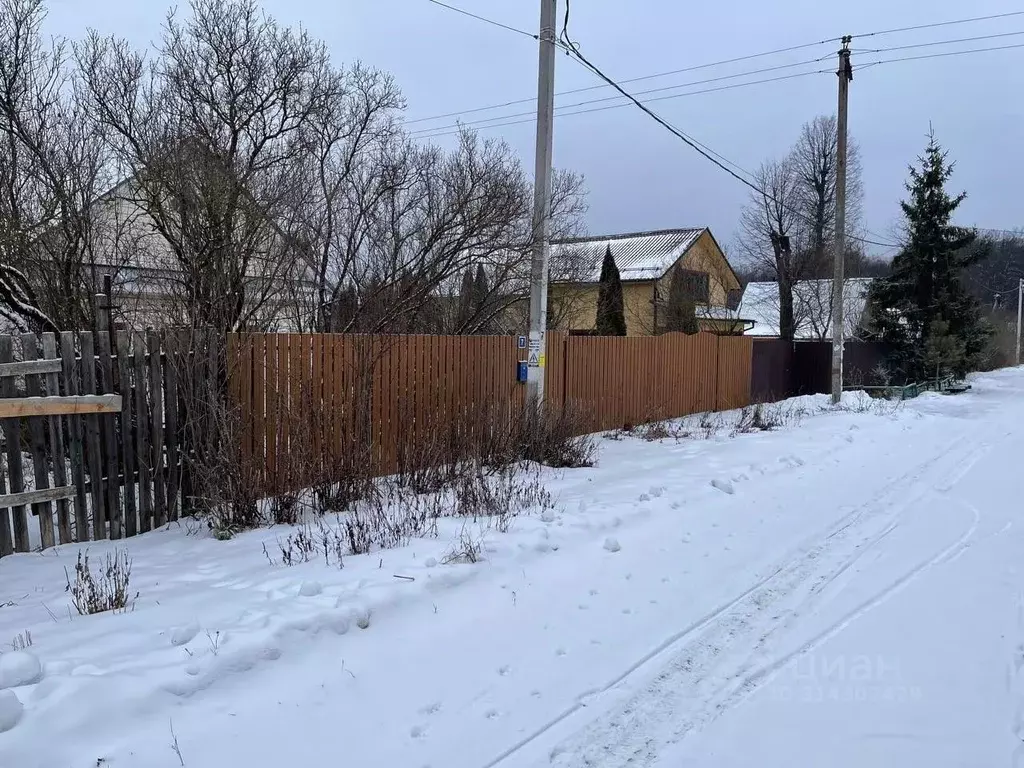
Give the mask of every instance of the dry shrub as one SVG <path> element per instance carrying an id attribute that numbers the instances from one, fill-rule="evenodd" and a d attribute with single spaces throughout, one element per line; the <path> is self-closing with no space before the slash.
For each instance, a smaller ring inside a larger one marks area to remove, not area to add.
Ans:
<path id="1" fill-rule="evenodd" d="M 88 552 L 79 551 L 75 569 L 76 578 L 73 583 L 65 568 L 67 582 L 66 591 L 71 593 L 73 605 L 80 615 L 90 615 L 107 611 L 118 612 L 125 612 L 134 606 L 134 602 L 138 597 L 138 591 L 132 596 L 129 590 L 132 562 L 126 550 L 116 549 L 112 555 L 107 553 L 104 564 L 96 575 L 90 568 Z"/>
<path id="2" fill-rule="evenodd" d="M 579 468 L 594 466 L 597 454 L 597 445 L 592 435 L 588 434 L 587 421 L 578 409 L 568 405 L 559 408 L 548 406 L 542 410 L 534 406 L 526 408 L 524 417 L 519 423 L 519 434 L 520 458 L 555 468 Z"/>
<path id="3" fill-rule="evenodd" d="M 484 559 L 485 536 L 483 531 L 471 531 L 468 525 L 463 525 L 458 537 L 449 550 L 443 557 L 441 561 L 444 565 L 455 564 L 474 564 Z"/>
<path id="4" fill-rule="evenodd" d="M 710 411 L 702 413 L 698 423 L 698 427 L 705 440 L 708 440 L 715 436 L 723 428 L 724 420 L 721 413 Z"/>
<path id="5" fill-rule="evenodd" d="M 237 531 L 261 526 L 266 521 L 260 506 L 262 482 L 262 458 L 244 455 L 243 446 L 243 410 L 228 393 L 229 370 L 223 335 L 210 331 L 194 330 L 178 336 L 178 354 L 168 355 L 175 366 L 180 398 L 185 407 L 184 443 L 189 448 L 183 455 L 186 512 L 206 519 L 208 525 L 217 538 L 228 539 Z"/>
<path id="6" fill-rule="evenodd" d="M 467 471 L 454 488 L 454 515 L 461 517 L 469 517 L 475 520 L 482 518 L 491 518 L 496 530 L 503 533 L 508 531 L 516 518 L 525 512 L 532 510 L 544 511 L 555 508 L 554 499 L 543 483 L 538 466 L 507 465 L 487 474 L 481 471 Z"/>
<path id="7" fill-rule="evenodd" d="M 764 404 L 758 403 L 743 408 L 733 429 L 733 435 L 775 430 L 789 426 L 798 426 L 806 414 L 805 410 L 780 404 Z"/>
<path id="8" fill-rule="evenodd" d="M 296 531 L 288 536 L 284 541 L 278 540 L 282 564 L 289 566 L 308 562 L 322 555 L 326 565 L 336 564 L 340 568 L 344 567 L 344 559 L 346 544 L 346 538 L 339 528 L 333 527 L 318 516 L 315 520 L 315 526 L 308 521 L 301 524 Z M 273 564 L 265 545 L 264 551 L 268 559 Z"/>

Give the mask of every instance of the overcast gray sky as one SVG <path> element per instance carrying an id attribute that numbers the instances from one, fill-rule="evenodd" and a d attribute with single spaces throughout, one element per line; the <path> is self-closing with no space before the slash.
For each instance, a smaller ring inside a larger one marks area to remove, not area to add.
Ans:
<path id="1" fill-rule="evenodd" d="M 953 185 L 968 192 L 959 223 L 994 228 L 1024 227 L 1021 187 L 1024 164 L 1024 48 L 882 65 L 855 72 L 859 62 L 963 49 L 1024 44 L 1023 35 L 880 54 L 856 53 L 849 129 L 861 147 L 864 168 L 866 229 L 886 240 L 898 217 L 907 165 L 922 151 L 930 122 L 957 164 Z M 631 78 L 851 34 L 1022 10 L 1013 0 L 933 1 L 876 0 L 842 3 L 839 10 L 819 0 L 684 2 L 677 0 L 573 0 L 570 32 L 587 57 L 615 79 Z M 534 96 L 536 88 L 537 43 L 532 39 L 461 16 L 423 0 L 263 0 L 266 10 L 283 22 L 302 25 L 327 42 L 337 62 L 361 61 L 393 73 L 407 98 L 409 120 Z M 584 173 L 589 191 L 588 225 L 593 234 L 687 226 L 710 226 L 723 245 L 733 242 L 746 189 L 632 106 L 556 120 L 555 164 Z M 743 168 L 753 169 L 764 159 L 785 153 L 804 121 L 836 110 L 836 76 L 828 73 L 662 101 L 650 106 L 670 121 Z M 155 0 L 50 0 L 49 32 L 75 38 L 91 27 L 143 46 L 157 38 L 169 4 Z M 835 66 L 836 42 L 813 48 L 634 84 L 630 88 L 655 88 L 828 56 L 826 62 L 745 78 L 758 79 Z M 854 40 L 855 50 L 1024 31 L 1024 16 Z M 538 26 L 539 0 L 450 0 L 452 4 L 531 32 Z M 534 125 L 527 123 L 481 131 L 506 138 L 532 170 Z M 595 77 L 564 56 L 557 57 L 558 91 L 597 84 Z M 558 99 L 561 105 L 607 96 L 611 91 L 594 91 Z M 529 104 L 464 117 L 468 120 L 523 112 Z M 451 118 L 412 126 L 417 128 L 452 125 Z"/>

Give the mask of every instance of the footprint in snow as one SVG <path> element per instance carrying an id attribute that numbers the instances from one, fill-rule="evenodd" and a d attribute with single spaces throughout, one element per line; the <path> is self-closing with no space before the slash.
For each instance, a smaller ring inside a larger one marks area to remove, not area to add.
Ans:
<path id="1" fill-rule="evenodd" d="M 489 720 L 497 719 L 501 715 L 497 709 L 492 708 L 487 710 L 484 714 L 485 718 Z"/>
<path id="2" fill-rule="evenodd" d="M 436 714 L 440 711 L 441 707 L 441 702 L 437 701 L 430 704 L 421 708 L 418 712 L 422 715 L 428 716 Z"/>
<path id="3" fill-rule="evenodd" d="M 508 676 L 511 672 L 511 667 L 508 665 L 502 665 L 498 670 L 498 674 L 503 677 Z"/>
<path id="4" fill-rule="evenodd" d="M 420 725 L 413 725 L 410 730 L 410 736 L 414 739 L 420 739 L 424 737 L 426 733 L 426 731 L 424 727 Z"/>
<path id="5" fill-rule="evenodd" d="M 717 478 L 711 481 L 711 486 L 724 493 L 731 495 L 735 493 L 734 485 L 728 480 Z"/>
<path id="6" fill-rule="evenodd" d="M 555 652 L 556 656 L 561 657 L 567 656 L 567 652 L 564 648 L 560 647 L 558 648 L 557 648 Z"/>

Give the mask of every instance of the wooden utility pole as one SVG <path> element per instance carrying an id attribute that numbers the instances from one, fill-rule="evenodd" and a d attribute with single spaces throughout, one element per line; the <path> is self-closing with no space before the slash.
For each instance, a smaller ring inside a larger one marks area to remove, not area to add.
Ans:
<path id="1" fill-rule="evenodd" d="M 832 362 L 831 379 L 833 404 L 840 404 L 843 386 L 844 320 L 844 281 L 846 192 L 848 103 L 849 85 L 853 78 L 849 47 L 851 36 L 843 36 L 842 48 L 839 52 L 839 68 L 837 73 L 839 78 L 837 134 L 836 221 L 833 289 L 832 294 Z"/>
<path id="2" fill-rule="evenodd" d="M 555 71 L 557 0 L 541 0 L 541 14 L 539 38 L 539 59 L 533 228 L 533 245 L 531 272 L 528 358 L 526 403 L 528 408 L 544 406 L 544 373 L 546 346 L 548 271 L 550 244 L 550 206 L 553 139 L 554 81 Z"/>

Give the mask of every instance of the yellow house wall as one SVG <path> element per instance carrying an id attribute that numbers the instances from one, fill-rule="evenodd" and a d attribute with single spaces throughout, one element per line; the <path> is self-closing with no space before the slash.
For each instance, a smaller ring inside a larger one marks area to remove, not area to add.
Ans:
<path id="1" fill-rule="evenodd" d="M 567 330 L 588 330 L 596 328 L 596 312 L 598 293 L 598 285 L 557 285 L 549 287 L 552 298 L 554 317 L 549 319 L 549 326 Z M 653 291 L 653 282 L 623 283 L 623 301 L 627 335 L 650 335 L 654 332 Z"/>

